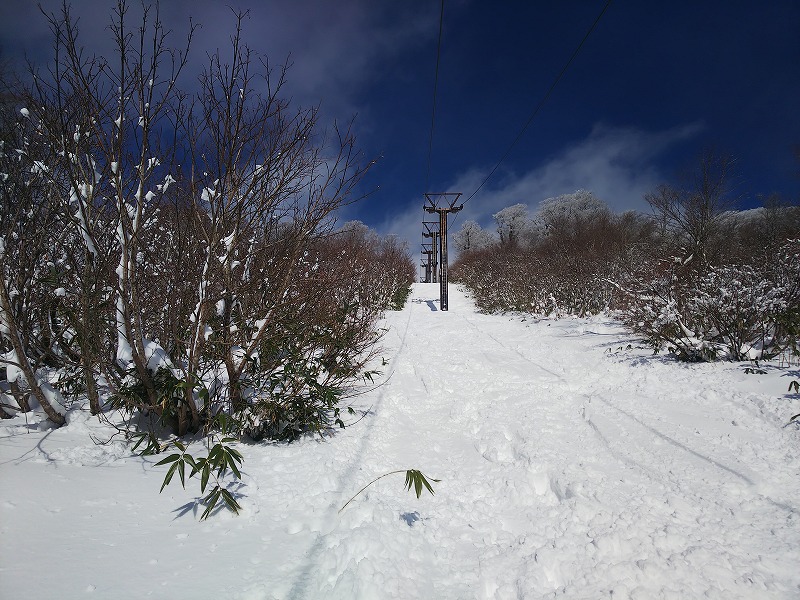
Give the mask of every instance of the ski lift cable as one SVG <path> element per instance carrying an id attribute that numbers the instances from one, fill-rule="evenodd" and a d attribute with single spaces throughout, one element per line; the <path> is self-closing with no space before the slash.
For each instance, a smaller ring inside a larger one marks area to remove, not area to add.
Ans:
<path id="1" fill-rule="evenodd" d="M 428 190 L 431 169 L 432 149 L 434 135 L 437 99 L 438 84 L 443 24 L 444 0 L 441 0 L 440 8 L 439 25 L 435 74 L 433 93 L 432 111 L 427 164 L 425 183 L 425 189 Z"/>
<path id="2" fill-rule="evenodd" d="M 515 138 L 500 159 L 485 178 L 475 190 L 464 202 L 464 204 L 473 198 L 482 188 L 494 174 L 522 137 L 549 98 L 556 87 L 577 56 L 587 40 L 592 33 L 611 4 L 612 0 L 607 0 L 604 6 L 585 35 L 559 73 L 546 93 L 536 106 L 526 122 Z"/>

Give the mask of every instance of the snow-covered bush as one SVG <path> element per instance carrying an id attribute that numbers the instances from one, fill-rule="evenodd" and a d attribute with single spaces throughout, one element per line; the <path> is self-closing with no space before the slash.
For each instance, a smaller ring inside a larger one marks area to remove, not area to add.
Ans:
<path id="1" fill-rule="evenodd" d="M 701 157 L 695 170 L 687 175 L 680 186 L 663 185 L 647 197 L 663 235 L 661 257 L 645 261 L 645 267 L 628 272 L 634 276 L 626 282 L 616 280 L 624 291 L 624 318 L 633 329 L 644 336 L 655 350 L 668 349 L 684 360 L 707 360 L 722 358 L 738 360 L 771 358 L 797 342 L 799 263 L 797 254 L 798 242 L 791 240 L 800 234 L 800 213 L 798 208 L 785 205 L 776 198 L 769 198 L 763 208 L 742 212 L 730 210 L 735 203 L 730 184 L 735 161 L 729 156 L 707 153 Z"/>
<path id="2" fill-rule="evenodd" d="M 704 273 L 697 273 L 689 263 L 676 259 L 669 262 L 667 268 L 639 280 L 636 286 L 627 289 L 624 319 L 635 332 L 643 335 L 655 350 L 667 349 L 682 359 L 691 361 L 727 358 L 734 360 L 755 360 L 772 358 L 797 343 L 800 319 L 800 241 L 792 240 L 785 243 L 776 256 L 765 257 L 750 264 L 736 264 L 711 267 Z"/>
<path id="3" fill-rule="evenodd" d="M 467 286 L 480 309 L 489 312 L 514 310 L 542 314 L 573 314 L 583 316 L 599 312 L 614 305 L 617 290 L 610 280 L 619 278 L 643 260 L 652 244 L 653 226 L 649 220 L 630 213 L 614 216 L 606 205 L 586 191 L 573 193 L 543 202 L 543 211 L 537 217 L 538 235 L 527 235 L 527 244 L 498 243 L 480 251 L 463 253 L 452 267 L 451 280 Z M 522 222 L 523 212 L 519 205 L 506 213 L 518 217 L 517 223 Z"/>
<path id="4" fill-rule="evenodd" d="M 0 192 L 3 196 L 0 265 L 0 348 L 7 374 L 4 385 L 24 410 L 30 392 L 56 423 L 62 422 L 66 391 L 87 396 L 95 414 L 110 394 L 115 407 L 145 418 L 130 419 L 131 427 L 166 427 L 178 435 L 213 428 L 219 414 L 227 414 L 240 431 L 268 431 L 259 419 L 290 424 L 270 430 L 282 438 L 328 426 L 337 419 L 338 402 L 363 375 L 378 338 L 375 324 L 380 312 L 400 303 L 415 273 L 407 251 L 395 240 L 376 240 L 364 262 L 333 256 L 329 248 L 336 210 L 355 200 L 355 190 L 370 163 L 360 157 L 350 127 L 320 130 L 318 109 L 293 109 L 281 94 L 287 67 L 273 69 L 243 44 L 240 15 L 232 41 L 232 59 L 211 55 L 193 93 L 178 89 L 188 48 L 170 49 L 162 24 L 146 6 L 140 32 L 129 35 L 124 1 L 117 6 L 110 31 L 121 51 L 122 64 L 89 57 L 81 50 L 69 8 L 49 17 L 57 52 L 49 72 L 3 96 Z"/>
<path id="5" fill-rule="evenodd" d="M 524 244 L 494 244 L 478 252 L 466 251 L 452 268 L 452 280 L 467 286 L 481 310 L 587 315 L 607 309 L 619 309 L 625 322 L 657 351 L 667 349 L 683 360 L 695 361 L 716 359 L 751 360 L 768 359 L 796 346 L 800 330 L 800 247 L 796 238 L 800 233 L 800 208 L 786 205 L 775 199 L 761 209 L 741 213 L 728 210 L 732 203 L 727 186 L 733 161 L 728 157 L 706 154 L 684 188 L 661 186 L 647 197 L 655 213 L 655 219 L 629 212 L 617 216 L 589 192 L 580 191 L 541 202 L 534 219 L 538 231 Z M 509 232 L 525 219 L 524 204 L 502 211 L 506 241 L 513 237 Z"/>

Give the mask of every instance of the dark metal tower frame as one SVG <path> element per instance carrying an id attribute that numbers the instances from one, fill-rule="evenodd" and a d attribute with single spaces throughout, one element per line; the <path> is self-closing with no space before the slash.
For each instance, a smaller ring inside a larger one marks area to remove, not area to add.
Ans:
<path id="1" fill-rule="evenodd" d="M 439 251 L 440 259 L 439 272 L 440 294 L 440 310 L 448 311 L 448 262 L 447 239 L 447 222 L 449 213 L 455 213 L 463 209 L 463 204 L 457 206 L 455 205 L 462 193 L 425 193 L 424 195 L 428 203 L 422 207 L 427 213 L 435 213 L 439 215 Z M 443 201 L 440 207 L 439 200 Z"/>

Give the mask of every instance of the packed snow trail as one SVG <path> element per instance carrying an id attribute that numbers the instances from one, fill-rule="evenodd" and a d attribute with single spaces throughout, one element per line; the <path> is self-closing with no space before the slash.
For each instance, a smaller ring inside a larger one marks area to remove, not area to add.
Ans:
<path id="1" fill-rule="evenodd" d="M 240 445 L 246 458 L 241 517 L 221 512 L 203 523 L 192 510 L 197 489 L 172 486 L 157 496 L 163 470 L 144 466 L 121 445 L 94 446 L 84 437 L 93 424 L 83 413 L 72 414 L 68 428 L 33 432 L 17 419 L 0 442 L 0 471 L 5 491 L 0 536 L 0 597 L 51 598 L 116 597 L 283 599 L 706 598 L 800 598 L 800 430 L 782 425 L 799 410 L 800 400 L 785 393 L 791 371 L 772 369 L 765 375 L 749 375 L 737 364 L 683 365 L 640 348 L 619 326 L 606 318 L 537 320 L 478 314 L 468 298 L 451 285 L 449 312 L 438 311 L 437 285 L 417 284 L 405 310 L 386 316 L 384 385 L 356 399 L 356 407 L 370 412 L 361 420 L 329 439 L 307 439 L 295 444 Z M 379 480 L 339 514 L 340 507 L 366 483 L 386 472 L 414 467 L 441 481 L 419 499 L 404 490 L 402 474 Z"/>

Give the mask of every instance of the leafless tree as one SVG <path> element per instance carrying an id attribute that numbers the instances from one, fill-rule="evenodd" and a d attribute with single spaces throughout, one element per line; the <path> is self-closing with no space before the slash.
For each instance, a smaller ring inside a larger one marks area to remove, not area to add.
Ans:
<path id="1" fill-rule="evenodd" d="M 682 245 L 686 246 L 684 261 L 693 261 L 702 270 L 719 258 L 719 245 L 723 222 L 722 215 L 735 206 L 737 200 L 733 193 L 735 161 L 732 157 L 708 151 L 702 156 L 696 170 L 685 176 L 682 187 L 663 185 L 645 197 L 665 231 L 674 234 Z"/>
<path id="2" fill-rule="evenodd" d="M 4 206 L 3 241 L 11 242 L 15 235 L 35 235 L 36 243 L 25 247 L 28 254 L 11 265 L 9 243 L 4 256 L 3 318 L 14 323 L 2 337 L 4 356 L 18 355 L 13 365 L 34 373 L 43 360 L 79 367 L 93 413 L 101 411 L 100 375 L 112 386 L 120 406 L 157 416 L 179 435 L 198 430 L 220 410 L 242 412 L 254 399 L 253 377 L 272 386 L 284 366 L 281 344 L 294 346 L 299 363 L 317 360 L 327 345 L 345 344 L 359 330 L 351 359 L 373 342 L 374 312 L 360 313 L 348 303 L 315 312 L 337 315 L 348 327 L 330 329 L 323 341 L 309 307 L 323 304 L 319 286 L 328 285 L 308 264 L 317 244 L 333 229 L 335 211 L 358 198 L 354 192 L 370 163 L 357 151 L 351 124 L 321 130 L 318 107 L 295 109 L 281 96 L 287 65 L 275 67 L 249 49 L 242 39 L 243 14 L 236 14 L 230 54 L 212 54 L 195 93 L 177 88 L 194 28 L 181 51 L 171 48 L 157 5 L 144 6 L 141 22 L 131 28 L 126 0 L 118 0 L 110 27 L 116 46 L 116 60 L 88 56 L 80 46 L 78 30 L 66 3 L 60 13 L 47 15 L 54 39 L 54 61 L 16 100 L 13 118 L 3 118 L 10 131 L 2 157 L 11 181 L 3 189 L 6 198 L 21 198 Z M 321 379 L 307 376 L 296 393 L 301 396 Z M 28 278 L 26 301 L 20 301 L 21 278 Z M 339 369 L 337 386 L 356 372 Z M 27 196 L 15 194 L 14 186 L 27 190 Z M 280 387 L 286 395 L 290 387 L 285 379 Z"/>
<path id="3" fill-rule="evenodd" d="M 353 200 L 353 192 L 365 171 L 351 128 L 334 126 L 330 133 L 319 131 L 319 109 L 293 109 L 281 96 L 287 65 L 274 68 L 265 60 L 257 56 L 241 41 L 242 14 L 238 14 L 230 56 L 214 53 L 201 78 L 201 91 L 187 114 L 185 138 L 189 140 L 192 165 L 187 192 L 202 257 L 202 268 L 187 346 L 187 395 L 191 392 L 210 341 L 211 320 L 220 322 L 213 336 L 215 350 L 224 363 L 229 384 L 227 400 L 234 409 L 242 408 L 240 380 L 258 349 L 276 330 L 276 323 L 299 317 L 294 312 L 304 301 L 291 292 L 314 240 L 332 227 L 332 213 Z"/>

